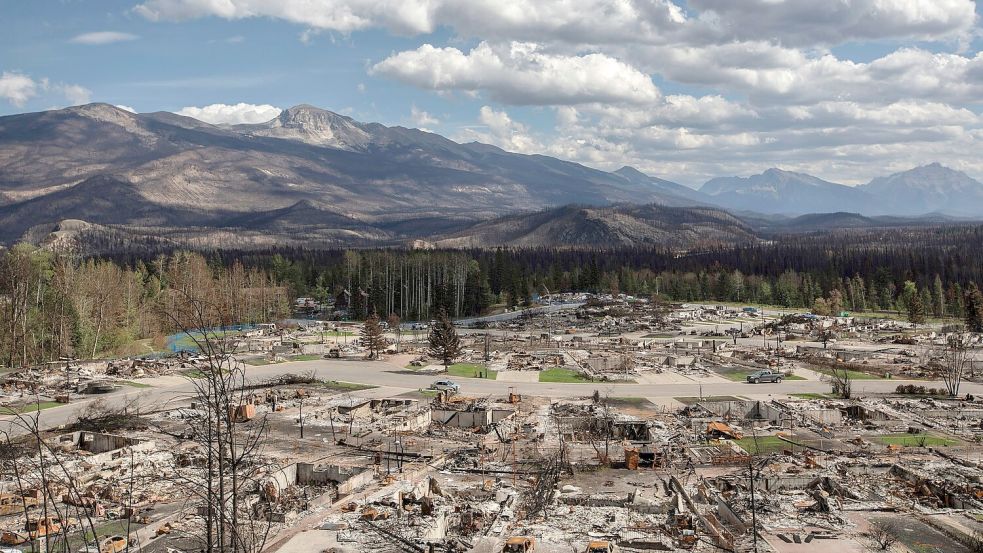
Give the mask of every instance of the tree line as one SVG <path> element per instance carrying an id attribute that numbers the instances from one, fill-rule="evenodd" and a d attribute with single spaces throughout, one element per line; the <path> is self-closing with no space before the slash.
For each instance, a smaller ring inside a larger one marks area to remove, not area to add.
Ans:
<path id="1" fill-rule="evenodd" d="M 381 316 L 396 312 L 404 321 L 432 318 L 442 309 L 454 317 L 478 314 L 494 303 L 520 307 L 544 292 L 589 292 L 658 295 L 680 302 L 722 301 L 810 308 L 827 315 L 845 311 L 915 311 L 916 320 L 927 316 L 964 318 L 967 314 L 967 296 L 974 284 L 983 282 L 983 227 L 960 226 L 935 228 L 882 229 L 854 232 L 830 232 L 774 237 L 768 243 L 726 247 L 688 253 L 641 247 L 606 250 L 536 249 L 512 249 L 440 251 L 374 250 L 334 251 L 280 250 L 266 254 L 254 252 L 243 254 L 253 262 L 267 263 L 274 275 L 302 294 L 338 300 L 339 305 L 349 307 L 351 319 L 363 319 L 374 311 Z"/>
<path id="2" fill-rule="evenodd" d="M 236 260 L 227 265 L 217 264 L 198 253 L 176 253 L 126 264 L 104 259 L 79 259 L 20 244 L 0 254 L 0 365 L 25 366 L 67 357 L 93 358 L 110 353 L 148 353 L 163 346 L 163 336 L 185 328 L 194 328 L 191 314 L 180 308 L 187 296 L 209 297 L 209 306 L 222 324 L 262 322 L 284 316 L 289 312 L 290 290 L 275 280 L 271 272 L 261 267 L 248 267 Z"/>
<path id="3" fill-rule="evenodd" d="M 659 295 L 674 301 L 697 302 L 722 301 L 809 308 L 819 313 L 893 310 L 906 313 L 916 322 L 928 317 L 983 318 L 976 284 L 983 282 L 983 226 L 959 226 L 883 229 L 774 236 L 766 242 L 685 252 L 647 247 L 608 249 L 527 249 L 417 250 L 395 249 L 332 250 L 293 248 L 152 253 L 120 251 L 98 259 L 80 259 L 19 245 L 0 255 L 0 363 L 31 363 L 67 355 L 90 358 L 140 339 L 154 338 L 181 327 L 180 310 L 172 309 L 178 293 L 206 289 L 228 323 L 268 321 L 287 314 L 291 297 L 311 296 L 343 308 L 350 320 L 364 320 L 374 313 L 382 319 L 430 320 L 443 310 L 452 318 L 481 314 L 493 305 L 524 306 L 544 292 L 585 292 Z"/>

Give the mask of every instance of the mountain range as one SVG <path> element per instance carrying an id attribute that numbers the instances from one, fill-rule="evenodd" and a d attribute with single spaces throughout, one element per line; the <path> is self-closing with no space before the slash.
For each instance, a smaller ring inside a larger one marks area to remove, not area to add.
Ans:
<path id="1" fill-rule="evenodd" d="M 823 180 L 810 175 L 776 169 L 769 169 L 760 174 L 747 177 L 724 177 L 712 179 L 699 188 L 712 205 L 734 210 L 768 214 L 782 214 L 795 215 L 811 213 L 852 212 L 868 215 L 918 216 L 943 214 L 952 216 L 983 219 L 983 184 L 962 172 L 933 163 L 885 177 L 878 177 L 866 184 L 853 187 Z"/>
<path id="2" fill-rule="evenodd" d="M 60 240 L 74 233 L 112 234 L 118 240 L 154 240 L 241 247 L 287 243 L 311 246 L 400 244 L 418 238 L 440 245 L 579 245 L 654 243 L 678 247 L 716 241 L 742 241 L 751 236 L 747 222 L 756 217 L 790 216 L 819 212 L 849 212 L 867 216 L 917 216 L 928 214 L 983 218 L 983 184 L 960 172 L 933 164 L 850 187 L 799 173 L 770 169 L 757 176 L 712 178 L 698 190 L 625 167 L 611 173 L 546 156 L 512 153 L 484 143 L 461 144 L 427 131 L 365 123 L 305 104 L 288 109 L 269 122 L 246 125 L 215 125 L 167 112 L 136 114 L 104 103 L 0 117 L 0 245 L 27 238 L 38 243 L 55 235 Z M 744 222 L 723 209 L 742 215 Z"/>

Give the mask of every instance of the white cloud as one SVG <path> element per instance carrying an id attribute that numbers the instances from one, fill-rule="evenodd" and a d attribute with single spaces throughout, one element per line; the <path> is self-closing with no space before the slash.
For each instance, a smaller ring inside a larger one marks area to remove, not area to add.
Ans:
<path id="1" fill-rule="evenodd" d="M 497 111 L 489 106 L 482 106 L 479 112 L 479 118 L 480 126 L 466 128 L 455 138 L 461 142 L 475 141 L 494 145 L 509 151 L 524 153 L 538 153 L 544 150 L 543 145 L 531 135 L 529 130 L 524 124 L 514 121 L 506 111 Z"/>
<path id="2" fill-rule="evenodd" d="M 983 124 L 983 118 L 967 108 L 958 108 L 938 102 L 904 100 L 885 105 L 874 105 L 843 101 L 829 101 L 806 107 L 798 106 L 783 109 L 784 113 L 776 114 L 774 119 L 785 122 L 788 127 L 803 127 L 808 126 L 824 128 L 862 125 L 868 128 L 875 127 L 916 128 L 943 125 L 958 126 L 962 125 L 975 126 Z"/>
<path id="3" fill-rule="evenodd" d="M 583 109 L 583 113 L 597 116 L 601 121 L 625 127 L 643 127 L 657 125 L 672 127 L 705 128 L 725 129 L 736 126 L 742 127 L 754 124 L 760 115 L 753 109 L 741 103 L 729 100 L 717 95 L 698 97 L 686 95 L 672 95 L 664 97 L 661 101 L 641 106 L 617 106 L 598 104 L 587 106 Z"/>
<path id="4" fill-rule="evenodd" d="M 983 138 L 983 117 L 969 109 L 925 100 L 905 100 L 882 105 L 876 102 L 830 101 L 801 106 L 754 106 L 716 96 L 695 97 L 675 94 L 649 106 L 617 106 L 602 104 L 557 107 L 555 131 L 548 136 L 539 135 L 544 153 L 610 170 L 627 164 L 673 180 L 696 185 L 713 176 L 759 172 L 770 166 L 779 166 L 849 183 L 865 182 L 888 166 L 894 167 L 939 161 L 972 172 L 983 173 L 983 164 L 973 152 L 979 149 Z"/>
<path id="5" fill-rule="evenodd" d="M 426 33 L 433 31 L 432 2 L 425 0 L 327 0 L 314 2 L 310 0 L 149 0 L 135 7 L 136 12 L 151 20 L 184 20 L 210 16 L 215 16 L 227 19 L 239 19 L 257 17 L 273 17 L 319 29 L 349 32 L 372 27 L 382 27 L 406 34 Z"/>
<path id="6" fill-rule="evenodd" d="M 113 31 L 100 31 L 80 34 L 72 38 L 70 42 L 77 44 L 90 45 L 102 45 L 120 42 L 130 41 L 139 38 L 137 35 L 129 33 Z"/>
<path id="7" fill-rule="evenodd" d="M 321 33 L 319 29 L 305 29 L 300 33 L 299 38 L 300 42 L 305 45 L 310 45 L 314 42 L 314 37 Z"/>
<path id="8" fill-rule="evenodd" d="M 559 41 L 575 44 L 655 43 L 746 40 L 761 37 L 772 37 L 783 44 L 800 45 L 835 44 L 843 41 L 900 38 L 931 40 L 964 36 L 972 30 L 976 18 L 973 0 L 839 0 L 831 2 L 808 0 L 691 0 L 686 3 L 690 16 L 673 0 L 318 0 L 146 0 L 134 10 L 150 20 L 181 20 L 212 16 L 230 19 L 273 17 L 315 29 L 349 32 L 376 27 L 402 34 L 428 34 L 445 25 L 466 36 L 511 40 Z"/>
<path id="9" fill-rule="evenodd" d="M 131 113 L 138 113 L 134 108 L 126 105 L 116 105 L 114 106 L 118 108 Z"/>
<path id="10" fill-rule="evenodd" d="M 977 102 L 983 95 L 983 53 L 967 56 L 955 53 L 933 52 L 918 48 L 902 48 L 869 62 L 857 62 L 827 54 L 811 57 L 802 51 L 759 42 L 693 47 L 654 47 L 638 49 L 632 56 L 645 64 L 642 68 L 676 82 L 714 87 L 723 90 L 744 92 L 755 104 L 768 105 L 778 103 L 798 105 L 837 100 L 864 102 L 892 102 L 905 99 L 919 99 L 954 102 Z"/>
<path id="11" fill-rule="evenodd" d="M 92 94 L 91 90 L 79 85 L 70 84 L 68 85 L 59 85 L 58 88 L 70 105 L 78 105 L 90 103 Z"/>
<path id="12" fill-rule="evenodd" d="M 893 38 L 928 40 L 965 35 L 971 32 L 976 22 L 975 3 L 971 0 L 859 0 L 837 1 L 795 0 L 689 0 L 687 6 L 702 13 L 705 21 L 711 21 L 714 31 L 723 37 L 744 40 L 773 37 L 783 44 L 805 46 Z"/>
<path id="13" fill-rule="evenodd" d="M 441 124 L 439 120 L 426 111 L 420 110 L 414 105 L 411 106 L 410 120 L 412 124 L 424 130 L 428 127 Z"/>
<path id="14" fill-rule="evenodd" d="M 213 104 L 202 107 L 185 107 L 175 113 L 194 118 L 212 124 L 252 124 L 264 122 L 274 119 L 281 113 L 281 109 L 268 104 L 258 105 L 243 103 L 233 105 L 223 104 Z"/>
<path id="15" fill-rule="evenodd" d="M 670 0 L 471 0 L 461 1 L 448 0 L 435 3 L 433 26 L 444 25 L 452 27 L 462 34 L 505 41 L 511 40 L 530 41 L 553 41 L 574 44 L 615 44 L 629 42 L 664 42 L 668 37 L 684 31 L 688 20 L 683 10 Z"/>
<path id="16" fill-rule="evenodd" d="M 574 104 L 594 102 L 617 102 L 642 103 L 656 100 L 660 94 L 650 77 L 627 64 L 603 54 L 588 54 L 576 56 L 557 55 L 544 52 L 535 44 L 514 42 L 505 47 L 495 47 L 483 41 L 467 54 L 453 47 L 438 48 L 426 43 L 415 50 L 400 52 L 372 66 L 370 72 L 375 75 L 383 75 L 420 87 L 440 91 L 488 92 L 493 99 L 513 104 Z"/>
<path id="17" fill-rule="evenodd" d="M 6 71 L 0 74 L 0 98 L 18 107 L 23 107 L 28 101 L 37 97 L 45 99 L 55 105 L 64 105 L 64 101 L 71 105 L 87 104 L 91 101 L 92 92 L 79 84 L 53 83 L 47 78 L 40 78 L 36 79 L 22 73 Z M 56 100 L 53 95 L 62 97 Z"/>
<path id="18" fill-rule="evenodd" d="M 39 85 L 31 78 L 23 74 L 5 71 L 0 76 L 0 97 L 14 105 L 19 107 L 24 105 L 28 100 L 37 95 Z"/>

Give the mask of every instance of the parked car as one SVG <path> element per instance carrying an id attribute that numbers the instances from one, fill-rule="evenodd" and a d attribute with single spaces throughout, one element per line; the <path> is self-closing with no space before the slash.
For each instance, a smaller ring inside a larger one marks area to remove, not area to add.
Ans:
<path id="1" fill-rule="evenodd" d="M 768 370 L 760 370 L 746 376 L 747 383 L 757 384 L 758 383 L 781 383 L 784 377 L 782 373 Z"/>
<path id="2" fill-rule="evenodd" d="M 438 380 L 431 385 L 431 389 L 442 391 L 451 391 L 456 393 L 459 392 L 459 385 L 451 380 Z"/>

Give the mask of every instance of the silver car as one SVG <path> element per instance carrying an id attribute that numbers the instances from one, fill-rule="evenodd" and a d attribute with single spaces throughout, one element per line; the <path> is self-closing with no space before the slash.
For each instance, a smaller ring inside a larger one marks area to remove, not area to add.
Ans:
<path id="1" fill-rule="evenodd" d="M 459 392 L 459 385 L 451 380 L 438 380 L 431 385 L 431 389 L 442 391 L 451 391 L 456 393 Z"/>

